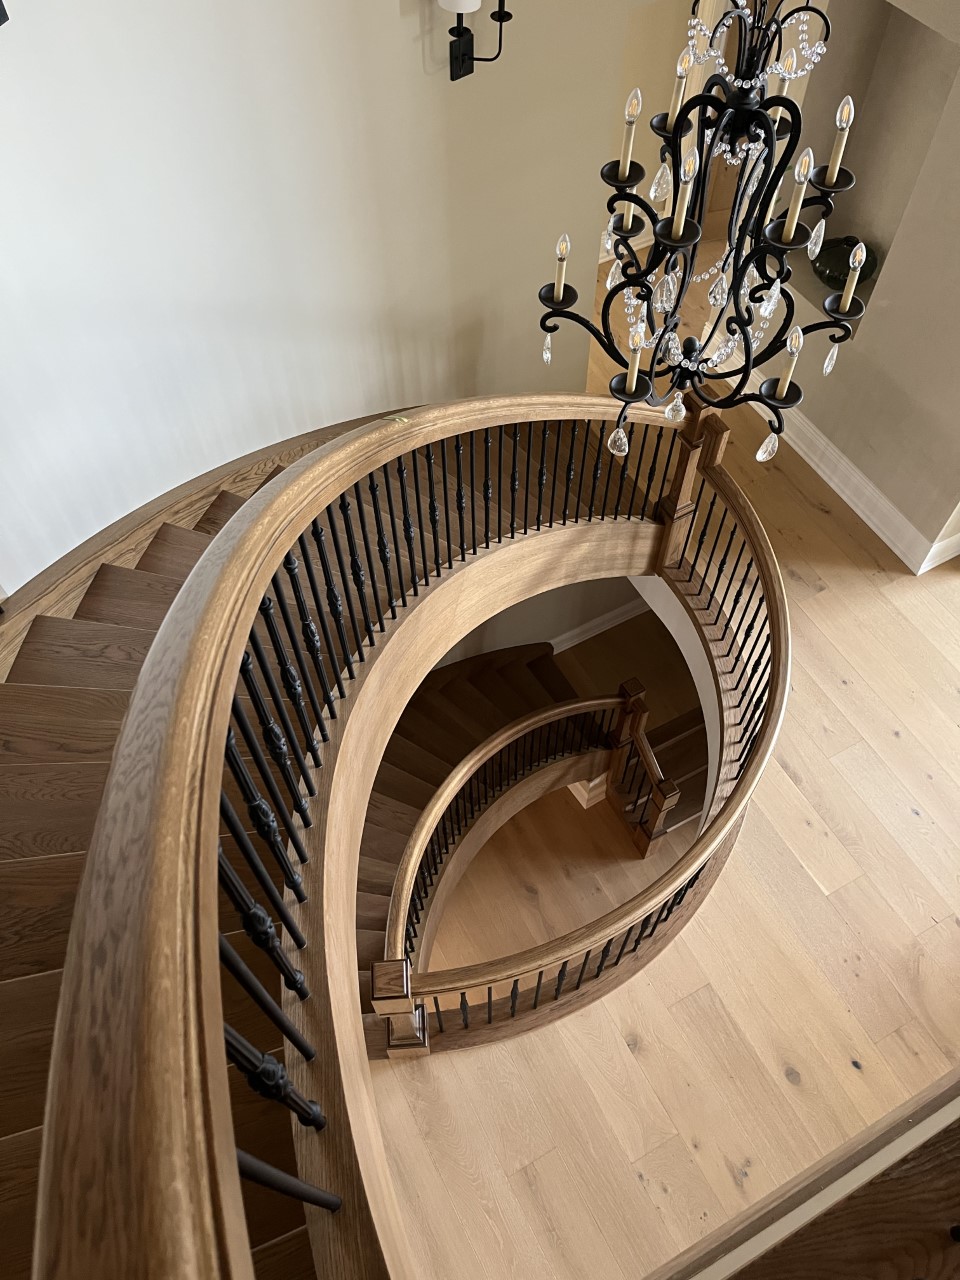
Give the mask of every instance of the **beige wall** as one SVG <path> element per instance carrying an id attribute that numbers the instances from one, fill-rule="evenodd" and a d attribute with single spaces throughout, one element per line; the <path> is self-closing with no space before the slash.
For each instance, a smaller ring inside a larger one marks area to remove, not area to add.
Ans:
<path id="1" fill-rule="evenodd" d="M 552 275 L 555 238 L 566 229 L 575 243 L 570 278 L 590 290 L 604 213 L 598 166 L 615 152 L 624 99 L 632 82 L 654 85 L 662 70 L 658 42 L 664 30 L 683 30 L 673 0 L 605 0 L 602 16 L 579 0 L 524 0 L 508 29 L 504 58 L 455 86 L 447 81 L 447 14 L 431 0 L 331 3 L 291 0 L 270 8 L 250 0 L 173 0 L 163 5 L 49 0 L 19 5 L 0 38 L 4 197 L 0 205 L 0 471 L 5 483 L 0 578 L 10 590 L 111 520 L 199 472 L 274 439 L 379 408 L 485 393 L 583 387 L 587 342 L 580 332 L 559 337 L 551 370 L 542 365 L 536 289 Z M 493 23 L 478 17 L 478 52 L 485 52 L 495 35 Z M 673 62 L 683 36 L 669 36 Z"/>
<path id="2" fill-rule="evenodd" d="M 891 0 L 896 6 L 914 18 L 955 42 L 960 42 L 960 4 L 955 0 Z M 851 3 L 850 8 L 856 8 Z"/>

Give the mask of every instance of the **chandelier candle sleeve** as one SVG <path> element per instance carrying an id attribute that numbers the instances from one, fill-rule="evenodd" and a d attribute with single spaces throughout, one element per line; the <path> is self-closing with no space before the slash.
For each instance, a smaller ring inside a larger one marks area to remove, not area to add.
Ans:
<path id="1" fill-rule="evenodd" d="M 795 326 L 788 335 L 786 347 L 788 356 L 788 361 L 777 388 L 777 398 L 782 401 L 786 398 L 804 345 L 804 336 L 803 331 L 799 326 Z"/>
<path id="2" fill-rule="evenodd" d="M 631 354 L 626 385 L 627 394 L 631 395 L 636 391 L 641 357 L 643 352 L 643 330 L 639 326 L 631 330 L 629 338 L 629 345 Z"/>
<path id="3" fill-rule="evenodd" d="M 688 154 L 681 167 L 680 180 L 680 187 L 676 212 L 672 228 L 673 239 L 678 240 L 682 236 L 692 195 L 693 185 L 699 171 L 699 154 L 696 150 Z"/>
<path id="4" fill-rule="evenodd" d="M 861 242 L 854 249 L 850 258 L 850 271 L 843 294 L 840 307 L 841 314 L 849 313 L 861 272 L 866 262 L 867 255 L 866 246 Z"/>
<path id="5" fill-rule="evenodd" d="M 837 114 L 837 127 L 838 131 L 828 170 L 827 181 L 828 185 L 833 186 L 837 180 L 844 155 L 851 127 L 855 117 L 855 107 L 852 97 L 846 96 L 841 104 Z"/>
<path id="6" fill-rule="evenodd" d="M 667 126 L 672 131 L 685 96 L 687 77 L 693 65 L 693 54 L 689 47 L 685 47 L 679 58 L 677 66 L 677 76 L 673 98 L 668 115 Z"/>
<path id="7" fill-rule="evenodd" d="M 786 52 L 781 62 L 781 73 L 779 85 L 779 95 L 785 97 L 789 95 L 793 77 L 796 72 L 798 64 L 798 57 L 796 49 L 791 47 Z M 779 124 L 783 114 L 783 108 L 778 107 L 771 114 L 771 118 L 774 124 Z"/>
<path id="8" fill-rule="evenodd" d="M 642 108 L 642 96 L 639 88 L 634 88 L 628 97 L 625 108 L 625 125 L 619 170 L 619 177 L 621 181 L 627 179 L 632 161 L 636 124 Z"/>
<path id="9" fill-rule="evenodd" d="M 628 232 L 632 230 L 632 226 L 634 213 L 634 205 L 628 201 L 624 207 L 622 228 L 624 232 Z M 629 194 L 636 194 L 636 188 L 631 188 Z"/>
<path id="10" fill-rule="evenodd" d="M 556 250 L 557 266 L 554 289 L 554 302 L 562 302 L 565 287 L 566 264 L 571 248 L 571 243 L 568 235 L 564 233 L 557 242 Z"/>
<path id="11" fill-rule="evenodd" d="M 803 203 L 806 197 L 808 183 L 814 167 L 814 155 L 811 149 L 807 147 L 801 155 L 795 168 L 795 187 L 787 218 L 784 239 L 787 244 L 792 243 L 796 232 Z"/>

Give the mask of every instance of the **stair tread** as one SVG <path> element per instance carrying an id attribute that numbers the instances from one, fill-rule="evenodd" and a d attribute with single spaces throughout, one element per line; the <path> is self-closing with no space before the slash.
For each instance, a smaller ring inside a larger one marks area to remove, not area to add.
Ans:
<path id="1" fill-rule="evenodd" d="M 139 569 L 127 568 L 110 564 L 102 564 L 96 573 L 74 614 L 77 619 L 157 630 L 181 587 L 181 583 L 174 579 Z"/>
<path id="2" fill-rule="evenodd" d="M 357 910 L 356 919 L 357 927 L 369 930 L 385 930 L 389 908 L 390 894 L 358 890 L 357 897 Z"/>
<path id="3" fill-rule="evenodd" d="M 654 748 L 665 745 L 678 738 L 704 729 L 704 719 L 701 707 L 696 707 L 649 731 L 647 737 Z"/>
<path id="4" fill-rule="evenodd" d="M 383 959 L 386 934 L 384 929 L 377 929 L 357 928 L 358 969 L 368 969 L 373 962 Z"/>
<path id="5" fill-rule="evenodd" d="M 31 1260 L 38 1188 L 38 1178 L 42 1130 L 38 1127 L 11 1135 L 0 1141 L 0 1238 L 3 1242 L 4 1277 L 8 1280 L 27 1280 L 31 1273 Z"/>
<path id="6" fill-rule="evenodd" d="M 556 702 L 561 702 L 576 699 L 579 695 L 557 664 L 551 650 L 550 654 L 532 660 L 529 666 L 531 673 L 542 685 L 551 699 Z"/>
<path id="7" fill-rule="evenodd" d="M 46 1084 L 62 971 L 56 970 L 0 982 L 0 1025 L 5 1029 L 0 1041 L 0 1138 L 43 1124 Z"/>
<path id="8" fill-rule="evenodd" d="M 62 763 L 0 764 L 0 860 L 84 851 L 88 847 L 109 767 L 108 763 Z"/>
<path id="9" fill-rule="evenodd" d="M 238 494 L 226 489 L 220 491 L 194 526 L 195 531 L 208 535 L 214 536 L 222 529 L 229 519 L 239 511 L 245 504 L 246 500 Z"/>
<path id="10" fill-rule="evenodd" d="M 110 760 L 129 697 L 129 690 L 2 683 L 0 687 L 0 769 L 9 764 L 86 762 L 105 762 Z"/>
<path id="11" fill-rule="evenodd" d="M 9 672 L 7 683 L 113 689 L 131 689 L 155 635 L 154 630 L 107 623 L 40 615 L 34 619 Z"/>
<path id="12" fill-rule="evenodd" d="M 177 525 L 164 523 L 158 530 L 138 561 L 137 568 L 173 578 L 182 583 L 186 578 L 212 539 L 208 535 Z"/>
<path id="13" fill-rule="evenodd" d="M 0 981 L 61 968 L 64 961 L 73 908 L 86 854 L 75 853 L 12 861 L 0 861 Z"/>

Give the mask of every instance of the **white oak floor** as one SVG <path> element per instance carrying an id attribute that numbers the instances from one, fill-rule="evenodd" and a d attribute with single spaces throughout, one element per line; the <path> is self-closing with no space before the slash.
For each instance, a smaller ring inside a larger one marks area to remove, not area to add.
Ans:
<path id="1" fill-rule="evenodd" d="M 762 469 L 751 457 L 764 431 L 755 414 L 740 411 L 727 463 L 756 506 L 774 542 L 788 584 L 794 637 L 794 690 L 776 759 L 763 778 L 734 855 L 700 912 L 667 952 L 613 995 L 556 1025 L 498 1045 L 402 1064 L 372 1063 L 386 1143 L 398 1190 L 429 1278 L 515 1277 L 519 1280 L 643 1276 L 764 1197 L 956 1066 L 960 1049 L 960 568 L 955 562 L 916 579 L 785 444 L 775 464 Z"/>

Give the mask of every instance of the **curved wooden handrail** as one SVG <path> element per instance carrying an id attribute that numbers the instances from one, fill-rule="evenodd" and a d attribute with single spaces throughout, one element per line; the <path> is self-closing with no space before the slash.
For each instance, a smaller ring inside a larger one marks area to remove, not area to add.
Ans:
<path id="1" fill-rule="evenodd" d="M 385 946 L 385 958 L 403 958 L 405 919 L 420 862 L 430 837 L 451 800 L 479 767 L 509 744 L 538 728 L 575 715 L 615 709 L 623 705 L 624 699 L 617 695 L 602 698 L 574 699 L 552 705 L 519 718 L 482 742 L 464 758 L 439 786 L 421 815 L 404 849 L 395 879 L 389 907 Z"/>
<path id="2" fill-rule="evenodd" d="M 116 747 L 75 908 L 53 1045 L 39 1189 L 34 1275 L 40 1280 L 89 1274 L 136 1275 L 148 1280 L 200 1275 L 252 1280 L 230 1111 L 218 962 L 216 845 L 223 747 L 239 664 L 258 606 L 284 555 L 314 517 L 351 486 L 398 455 L 456 433 L 516 422 L 616 418 L 619 407 L 605 397 L 544 395 L 469 400 L 370 422 L 304 456 L 252 497 L 207 548 L 172 605 L 143 664 Z M 375 1235 L 394 1274 L 408 1275 L 407 1245 L 379 1137 L 368 1134 L 369 1114 L 362 1112 L 352 1134 L 358 1150 L 367 1141 L 364 1181 L 372 1219 L 355 1225 Z M 366 1069 L 359 1019 L 356 1028 L 335 1029 L 344 1081 Z M 675 430 L 662 411 L 639 405 L 629 418 Z M 96 1209 L 76 1188 L 95 1189 Z"/>
<path id="3" fill-rule="evenodd" d="M 645 891 L 599 919 L 546 943 L 496 960 L 439 971 L 412 974 L 411 987 L 413 997 L 424 1001 L 435 996 L 495 985 L 552 968 L 572 956 L 600 946 L 661 907 L 730 840 L 739 827 L 751 797 L 772 754 L 784 716 L 790 681 L 791 652 L 788 609 L 782 576 L 767 534 L 743 491 L 721 467 L 707 467 L 703 474 L 736 514 L 741 528 L 751 545 L 768 608 L 772 656 L 771 694 L 756 747 L 744 772 L 718 814 L 679 862 Z"/>

